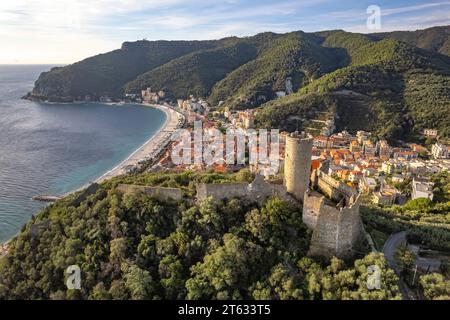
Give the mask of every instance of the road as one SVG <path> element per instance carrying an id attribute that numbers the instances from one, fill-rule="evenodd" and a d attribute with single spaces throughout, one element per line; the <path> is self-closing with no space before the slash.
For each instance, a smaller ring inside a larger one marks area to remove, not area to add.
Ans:
<path id="1" fill-rule="evenodd" d="M 396 274 L 400 276 L 400 270 L 398 265 L 394 258 L 397 248 L 407 243 L 406 234 L 405 230 L 402 232 L 393 234 L 388 238 L 383 247 L 383 252 L 388 262 L 390 267 L 395 270 Z"/>
<path id="2" fill-rule="evenodd" d="M 414 300 L 415 298 L 414 294 L 410 291 L 408 287 L 400 277 L 400 269 L 395 259 L 395 253 L 398 248 L 403 245 L 407 245 L 406 233 L 405 231 L 393 234 L 388 238 L 383 247 L 383 252 L 387 260 L 389 265 L 396 273 L 399 278 L 399 286 L 402 296 L 402 300 Z"/>

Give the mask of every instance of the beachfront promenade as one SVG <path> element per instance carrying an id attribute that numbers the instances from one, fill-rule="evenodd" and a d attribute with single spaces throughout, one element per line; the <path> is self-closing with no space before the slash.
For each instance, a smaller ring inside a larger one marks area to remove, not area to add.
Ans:
<path id="1" fill-rule="evenodd" d="M 94 182 L 100 183 L 108 179 L 130 172 L 130 169 L 135 168 L 143 161 L 156 157 L 165 149 L 166 149 L 171 140 L 172 134 L 184 124 L 184 116 L 170 107 L 161 105 L 145 104 L 147 105 L 165 112 L 167 117 L 165 122 L 161 130 L 125 160 L 117 166 L 103 175 Z"/>

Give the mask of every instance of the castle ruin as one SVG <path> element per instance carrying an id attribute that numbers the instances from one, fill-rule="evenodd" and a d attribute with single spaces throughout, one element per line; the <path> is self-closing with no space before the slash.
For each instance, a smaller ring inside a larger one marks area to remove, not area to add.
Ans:
<path id="1" fill-rule="evenodd" d="M 211 198 L 216 201 L 235 198 L 245 199 L 263 205 L 268 198 L 275 196 L 298 205 L 303 204 L 302 219 L 306 226 L 313 231 L 309 252 L 310 256 L 349 258 L 353 256 L 355 244 L 362 238 L 364 231 L 359 212 L 361 200 L 359 195 L 354 189 L 326 174 L 327 161 L 323 162 L 322 166 L 311 173 L 312 136 L 302 133 L 295 132 L 286 137 L 286 148 L 284 168 L 284 184 L 273 184 L 266 181 L 263 176 L 257 175 L 253 183 L 234 183 L 212 184 L 200 183 L 196 185 L 197 201 L 201 202 Z M 179 200 L 183 198 L 182 189 L 126 185 L 119 185 L 117 189 L 122 193 L 133 192 L 131 193 L 141 192 L 164 199 L 172 199 Z"/>
<path id="2" fill-rule="evenodd" d="M 212 199 L 220 201 L 220 200 L 236 198 L 241 198 L 256 202 L 261 205 L 270 197 L 278 197 L 283 200 L 295 203 L 296 201 L 286 190 L 285 186 L 283 185 L 272 184 L 265 181 L 263 176 L 257 175 L 255 179 L 252 183 L 230 183 L 212 184 L 200 183 L 196 185 L 197 195 L 197 201 L 201 202 L 211 197 Z"/>
<path id="3" fill-rule="evenodd" d="M 313 231 L 309 253 L 310 256 L 349 258 L 354 255 L 354 247 L 363 234 L 363 227 L 359 212 L 359 208 L 361 199 L 355 190 L 344 183 L 336 180 L 325 173 L 327 162 L 320 168 L 311 173 L 311 163 L 312 137 L 305 133 L 295 132 L 286 137 L 286 147 L 284 169 L 284 185 L 276 185 L 266 182 L 262 176 L 257 176 L 253 183 L 203 184 L 197 184 L 197 201 L 203 201 L 211 196 L 215 200 L 237 198 L 244 198 L 263 204 L 267 198 L 277 196 L 284 200 L 303 205 L 302 219 L 306 226 Z"/>

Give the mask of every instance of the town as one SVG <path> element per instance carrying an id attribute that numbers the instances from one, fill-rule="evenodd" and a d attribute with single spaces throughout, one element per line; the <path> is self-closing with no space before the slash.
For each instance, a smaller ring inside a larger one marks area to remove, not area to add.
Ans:
<path id="1" fill-rule="evenodd" d="M 447 142 L 439 141 L 438 130 L 430 129 L 424 130 L 423 134 L 432 144 L 426 146 L 415 143 L 407 143 L 402 146 L 390 146 L 386 140 L 377 140 L 370 132 L 358 131 L 354 134 L 344 131 L 334 134 L 334 120 L 323 121 L 323 128 L 319 131 L 310 131 L 313 136 L 312 161 L 312 170 L 326 165 L 327 171 L 322 173 L 337 183 L 343 183 L 350 188 L 364 195 L 366 200 L 380 206 L 401 205 L 410 199 L 427 198 L 433 201 L 433 184 L 429 181 L 429 176 L 436 173 L 450 170 L 450 148 Z M 162 102 L 184 115 L 187 129 L 193 132 L 193 125 L 195 121 L 201 121 L 204 129 L 234 130 L 245 134 L 246 130 L 255 128 L 255 116 L 258 110 L 252 110 L 232 111 L 227 108 L 220 112 L 211 107 L 206 101 L 192 96 L 187 100 L 179 99 L 176 104 L 164 102 L 165 93 L 161 91 L 155 93 L 149 88 L 142 92 L 142 96 L 134 95 L 128 96 L 143 102 L 156 104 Z M 176 172 L 187 170 L 199 171 L 204 170 L 212 170 L 216 172 L 236 172 L 246 166 L 245 164 L 229 164 L 221 162 L 210 165 L 195 163 L 187 165 L 183 164 L 174 164 L 171 158 L 172 150 L 179 141 L 172 141 L 159 159 L 149 170 L 153 171 L 168 170 Z M 280 174 L 282 174 L 287 132 L 281 132 L 279 141 L 280 161 Z M 267 169 L 256 164 L 249 164 L 251 172 L 266 175 Z M 225 151 L 225 146 L 220 149 Z M 203 141 L 204 145 L 209 142 Z"/>

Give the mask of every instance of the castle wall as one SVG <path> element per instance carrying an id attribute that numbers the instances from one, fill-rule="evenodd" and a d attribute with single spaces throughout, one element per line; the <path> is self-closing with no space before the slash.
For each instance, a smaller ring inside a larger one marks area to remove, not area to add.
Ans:
<path id="1" fill-rule="evenodd" d="M 328 258 L 335 256 L 342 258 L 348 258 L 354 255 L 353 247 L 363 234 L 361 227 L 362 223 L 359 213 L 360 196 L 354 202 L 343 208 L 339 209 L 336 207 L 326 204 L 325 201 L 321 201 L 319 211 L 315 228 L 313 228 L 313 232 L 310 249 L 308 254 L 311 256 L 320 256 Z"/>
<path id="2" fill-rule="evenodd" d="M 359 198 L 357 203 L 351 207 L 347 207 L 342 209 L 339 216 L 340 220 L 338 225 L 337 234 L 337 240 L 338 246 L 337 251 L 337 255 L 343 257 L 350 257 L 354 255 L 353 247 L 363 235 L 363 231 L 361 227 L 362 223 L 359 213 Z"/>
<path id="3" fill-rule="evenodd" d="M 120 184 L 117 188 L 118 191 L 124 193 L 133 193 L 131 194 L 139 193 L 143 193 L 147 195 L 155 197 L 162 200 L 167 200 L 172 199 L 177 201 L 183 199 L 183 193 L 181 189 L 177 188 L 170 188 L 154 187 L 144 186 L 132 185 Z"/>
<path id="4" fill-rule="evenodd" d="M 297 200 L 303 202 L 304 195 L 309 186 L 311 165 L 311 154 L 313 141 L 311 136 L 301 133 L 303 134 L 292 134 L 286 137 L 285 160 L 284 177 L 285 175 L 285 184 L 287 191 L 293 195 Z"/>
<path id="5" fill-rule="evenodd" d="M 343 182 L 337 180 L 330 176 L 319 171 L 317 179 L 317 183 L 320 190 L 326 195 L 330 198 L 336 201 L 340 201 L 344 195 L 348 200 L 352 196 L 356 194 L 355 190 L 347 185 Z"/>
<path id="6" fill-rule="evenodd" d="M 214 184 L 210 184 L 200 183 L 196 185 L 197 195 L 197 201 L 201 202 L 205 200 L 210 197 L 217 200 L 245 197 L 247 195 L 248 183 L 236 183 Z"/>
<path id="7" fill-rule="evenodd" d="M 243 198 L 257 202 L 261 205 L 270 197 L 277 196 L 286 201 L 295 202 L 295 200 L 288 194 L 284 185 L 271 184 L 265 181 L 263 176 L 258 175 L 251 184 L 243 183 L 213 184 L 197 184 L 196 188 L 197 190 L 197 201 L 201 202 L 210 197 L 217 201 L 234 198 Z"/>
<path id="8" fill-rule="evenodd" d="M 317 192 L 310 190 L 305 193 L 303 206 L 303 210 L 302 219 L 307 227 L 314 230 L 316 228 L 318 216 L 319 216 L 323 201 L 323 196 Z"/>

